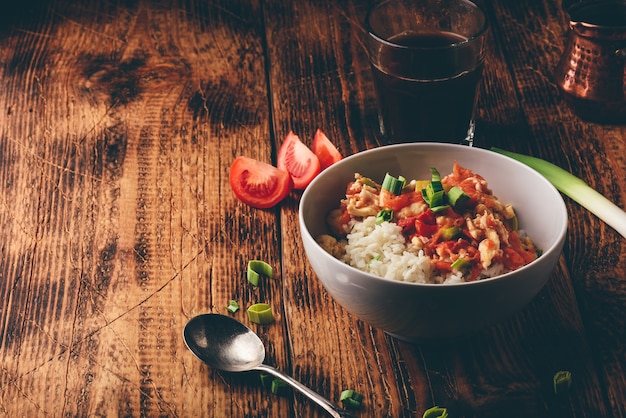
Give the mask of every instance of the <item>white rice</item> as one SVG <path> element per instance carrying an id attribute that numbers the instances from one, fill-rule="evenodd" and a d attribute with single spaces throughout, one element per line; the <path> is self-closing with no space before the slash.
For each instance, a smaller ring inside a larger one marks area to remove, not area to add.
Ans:
<path id="1" fill-rule="evenodd" d="M 421 283 L 446 284 L 461 283 L 465 281 L 461 272 L 454 271 L 443 276 L 436 274 L 431 267 L 430 259 L 423 251 L 411 243 L 407 243 L 405 238 L 402 234 L 402 228 L 394 223 L 385 222 L 376 225 L 376 217 L 372 216 L 364 219 L 360 222 L 353 221 L 347 239 L 343 261 L 358 269 L 384 278 L 401 281 Z M 481 277 L 491 277 L 502 273 L 503 267 L 500 263 L 484 271 Z"/>

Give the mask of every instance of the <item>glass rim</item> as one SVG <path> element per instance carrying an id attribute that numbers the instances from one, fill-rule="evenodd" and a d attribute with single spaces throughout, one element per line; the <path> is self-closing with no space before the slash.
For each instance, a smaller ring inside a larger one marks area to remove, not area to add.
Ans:
<path id="1" fill-rule="evenodd" d="M 460 3 L 465 3 L 473 6 L 482 13 L 484 20 L 482 25 L 472 36 L 457 42 L 452 43 L 444 46 L 424 47 L 410 46 L 399 44 L 379 35 L 372 27 L 370 23 L 370 19 L 373 12 L 380 7 L 395 0 L 386 0 L 375 5 L 368 10 L 364 24 L 368 36 L 373 38 L 379 42 L 398 49 L 433 51 L 440 50 L 454 49 L 473 42 L 485 35 L 489 26 L 487 16 L 482 7 L 473 1 L 469 0 L 459 0 Z"/>

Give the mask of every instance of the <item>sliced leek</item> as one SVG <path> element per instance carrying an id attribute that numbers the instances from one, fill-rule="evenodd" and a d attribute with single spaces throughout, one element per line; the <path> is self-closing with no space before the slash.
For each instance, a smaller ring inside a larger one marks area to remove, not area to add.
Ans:
<path id="1" fill-rule="evenodd" d="M 273 272 L 272 267 L 267 263 L 263 261 L 259 260 L 249 260 L 247 267 L 247 279 L 252 285 L 257 286 L 259 285 L 259 280 L 261 276 L 272 278 Z"/>
<path id="2" fill-rule="evenodd" d="M 572 381 L 572 377 L 571 372 L 567 371 L 559 371 L 554 375 L 553 379 L 554 393 L 558 395 L 565 393 L 570 389 Z"/>
<path id="3" fill-rule="evenodd" d="M 538 158 L 503 150 L 495 147 L 491 150 L 510 157 L 519 161 L 534 169 L 541 174 L 557 188 L 561 192 L 587 209 L 617 231 L 621 235 L 626 238 L 626 212 L 613 203 L 601 194 L 592 188 L 581 179 L 553 164 L 544 160 Z"/>

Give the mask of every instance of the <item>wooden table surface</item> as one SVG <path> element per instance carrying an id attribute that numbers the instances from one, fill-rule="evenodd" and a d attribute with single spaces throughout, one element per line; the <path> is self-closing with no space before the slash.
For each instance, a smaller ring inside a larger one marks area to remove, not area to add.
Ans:
<path id="1" fill-rule="evenodd" d="M 223 374 L 204 365 L 185 348 L 181 331 L 189 318 L 204 312 L 226 313 L 225 306 L 234 298 L 244 307 L 260 301 L 272 304 L 277 322 L 268 326 L 253 326 L 267 346 L 267 361 L 338 404 L 341 390 L 351 388 L 365 395 L 356 417 L 418 417 L 433 404 L 447 407 L 451 417 L 626 417 L 626 239 L 566 197 L 570 223 L 563 255 L 549 283 L 529 306 L 506 322 L 457 343 L 412 345 L 395 340 L 350 315 L 321 288 L 304 254 L 297 223 L 298 194 L 294 193 L 277 208 L 261 211 L 242 204 L 232 194 L 228 180 L 229 166 L 239 154 L 275 164 L 277 148 L 291 129 L 310 146 L 316 129 L 321 128 L 345 156 L 379 145 L 372 76 L 362 42 L 362 22 L 370 2 L 345 0 L 256 0 L 118 1 L 24 0 L 3 11 L 0 24 L 0 415 L 10 417 L 162 416 L 173 417 L 322 417 L 320 409 L 299 395 L 275 396 L 260 387 L 257 374 Z M 491 26 L 488 56 L 479 104 L 477 147 L 499 147 L 548 159 L 579 176 L 623 208 L 626 204 L 626 127 L 582 122 L 563 101 L 552 76 L 568 34 L 564 4 L 553 0 L 486 1 Z M 247 283 L 245 269 L 250 259 L 262 259 L 273 265 L 275 277 L 254 288 Z M 551 378 L 559 369 L 572 371 L 574 384 L 566 395 L 555 396 Z M 247 323 L 245 309 L 233 315 Z"/>

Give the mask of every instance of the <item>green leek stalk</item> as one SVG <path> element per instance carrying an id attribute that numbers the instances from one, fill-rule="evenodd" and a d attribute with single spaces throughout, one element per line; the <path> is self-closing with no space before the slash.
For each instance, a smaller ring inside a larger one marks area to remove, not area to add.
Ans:
<path id="1" fill-rule="evenodd" d="M 553 164 L 541 159 L 492 147 L 491 150 L 510 157 L 521 162 L 534 169 L 545 177 L 558 190 L 587 209 L 605 222 L 619 233 L 626 239 L 626 212 L 613 203 L 601 194 L 592 188 L 581 179 Z"/>

